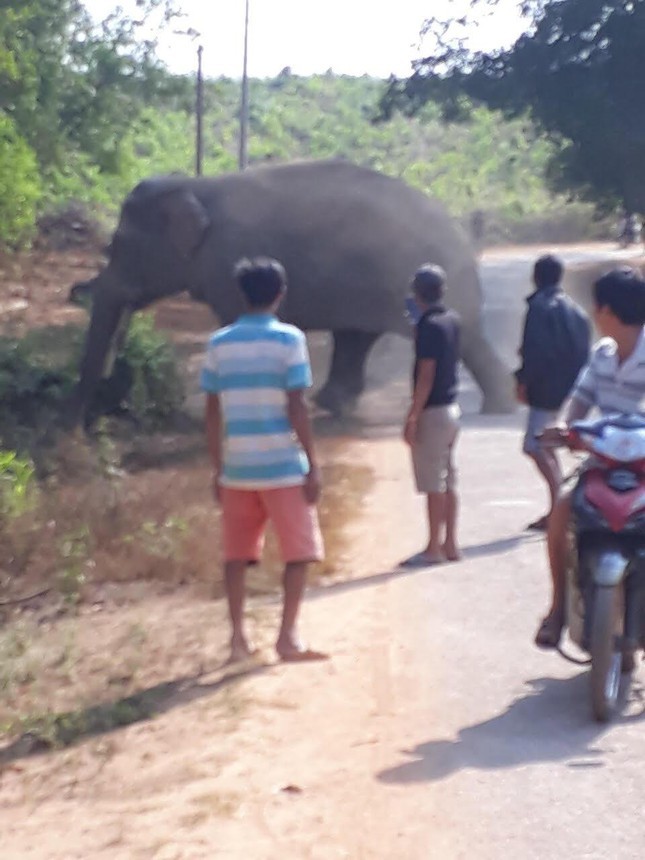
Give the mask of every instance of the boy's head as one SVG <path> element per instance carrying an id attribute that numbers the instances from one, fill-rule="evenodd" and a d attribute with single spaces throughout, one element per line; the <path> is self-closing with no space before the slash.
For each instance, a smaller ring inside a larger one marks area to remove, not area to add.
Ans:
<path id="1" fill-rule="evenodd" d="M 645 283 L 639 270 L 627 266 L 623 266 L 612 270 L 597 280 L 593 285 L 594 319 L 597 327 L 601 334 L 612 337 L 623 327 L 642 327 L 645 323 Z"/>
<path id="2" fill-rule="evenodd" d="M 533 273 L 533 279 L 537 289 L 541 289 L 556 286 L 560 283 L 564 269 L 563 263 L 554 255 L 549 254 L 539 257 L 535 263 Z"/>
<path id="3" fill-rule="evenodd" d="M 265 310 L 272 309 L 278 305 L 286 290 L 287 282 L 284 267 L 277 260 L 269 258 L 241 259 L 235 267 L 234 274 L 247 306 L 251 310 Z"/>
<path id="4" fill-rule="evenodd" d="M 425 264 L 416 271 L 412 283 L 412 291 L 416 300 L 421 304 L 425 306 L 433 305 L 441 301 L 444 295 L 446 279 L 446 273 L 440 266 L 433 264 Z"/>

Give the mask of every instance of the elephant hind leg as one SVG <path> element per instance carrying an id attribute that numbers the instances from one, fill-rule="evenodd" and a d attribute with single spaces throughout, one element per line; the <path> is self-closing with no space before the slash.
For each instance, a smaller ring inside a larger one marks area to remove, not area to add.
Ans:
<path id="1" fill-rule="evenodd" d="M 334 414 L 341 414 L 353 405 L 365 388 L 365 368 L 367 357 L 376 340 L 380 337 L 380 333 L 367 332 L 351 329 L 333 331 L 333 350 L 328 378 L 324 385 L 317 394 L 315 400 L 320 407 Z"/>
<path id="2" fill-rule="evenodd" d="M 511 413 L 516 409 L 511 373 L 494 351 L 480 330 L 470 330 L 463 332 L 462 359 L 483 393 L 482 413 Z"/>

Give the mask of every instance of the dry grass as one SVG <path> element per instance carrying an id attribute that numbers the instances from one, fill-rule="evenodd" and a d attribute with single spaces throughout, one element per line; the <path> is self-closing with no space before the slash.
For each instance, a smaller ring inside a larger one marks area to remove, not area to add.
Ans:
<path id="1" fill-rule="evenodd" d="M 0 622 L 4 613 L 5 626 L 0 629 L 0 730 L 7 738 L 29 731 L 41 745 L 54 746 L 154 715 L 161 698 L 173 697 L 175 680 L 195 677 L 221 664 L 228 630 L 223 600 L 211 601 L 223 595 L 219 553 L 219 514 L 209 495 L 207 462 L 201 436 L 147 440 L 147 468 L 130 474 L 114 468 L 115 450 L 97 467 L 100 452 L 79 439 L 67 441 L 57 453 L 64 481 L 53 476 L 40 492 L 36 507 L 0 530 L 5 559 L 9 559 L 0 584 Z M 322 444 L 325 490 L 319 509 L 328 558 L 312 571 L 312 579 L 347 575 L 346 563 L 351 547 L 351 526 L 372 479 L 368 468 L 339 460 L 331 439 Z M 269 535 L 264 563 L 248 574 L 250 595 L 275 594 L 280 586 L 281 568 L 275 540 Z M 264 628 L 273 634 L 275 607 L 251 604 L 249 614 L 261 641 Z M 230 718 L 244 705 L 236 691 L 227 691 L 217 699 Z M 11 603 L 17 596 L 40 591 L 48 585 L 50 593 L 21 605 Z M 179 456 L 183 445 L 189 456 Z"/>

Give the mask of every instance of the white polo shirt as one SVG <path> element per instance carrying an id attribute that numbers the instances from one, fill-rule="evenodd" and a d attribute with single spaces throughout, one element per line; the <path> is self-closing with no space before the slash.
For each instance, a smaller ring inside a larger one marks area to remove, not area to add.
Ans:
<path id="1" fill-rule="evenodd" d="M 645 415 L 645 328 L 644 328 L 631 355 L 621 364 L 619 363 L 616 342 L 610 338 L 603 338 L 595 346 L 588 364 L 583 368 L 572 390 L 572 396 L 591 407 L 596 407 L 602 415 L 616 414 L 638 414 Z"/>

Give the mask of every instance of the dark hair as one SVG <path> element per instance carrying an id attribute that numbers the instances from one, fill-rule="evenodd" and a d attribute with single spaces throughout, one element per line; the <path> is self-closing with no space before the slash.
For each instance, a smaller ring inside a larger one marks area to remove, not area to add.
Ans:
<path id="1" fill-rule="evenodd" d="M 558 285 L 563 275 L 564 267 L 560 259 L 553 255 L 550 254 L 541 256 L 535 263 L 533 273 L 534 283 L 538 289 Z"/>
<path id="2" fill-rule="evenodd" d="M 645 324 L 645 282 L 640 272 L 636 269 L 626 266 L 614 269 L 599 278 L 593 285 L 593 295 L 595 304 L 598 308 L 607 307 L 623 324 L 636 326 Z"/>
<path id="3" fill-rule="evenodd" d="M 446 274 L 443 268 L 435 264 L 425 264 L 416 271 L 412 283 L 412 289 L 419 297 L 423 301 L 429 304 L 435 303 L 443 297 L 446 278 Z"/>
<path id="4" fill-rule="evenodd" d="M 237 263 L 234 270 L 234 275 L 243 294 L 249 306 L 253 308 L 261 308 L 270 306 L 279 296 L 286 287 L 287 280 L 285 270 L 281 263 L 274 259 L 265 258 L 248 259 L 244 258 Z"/>

